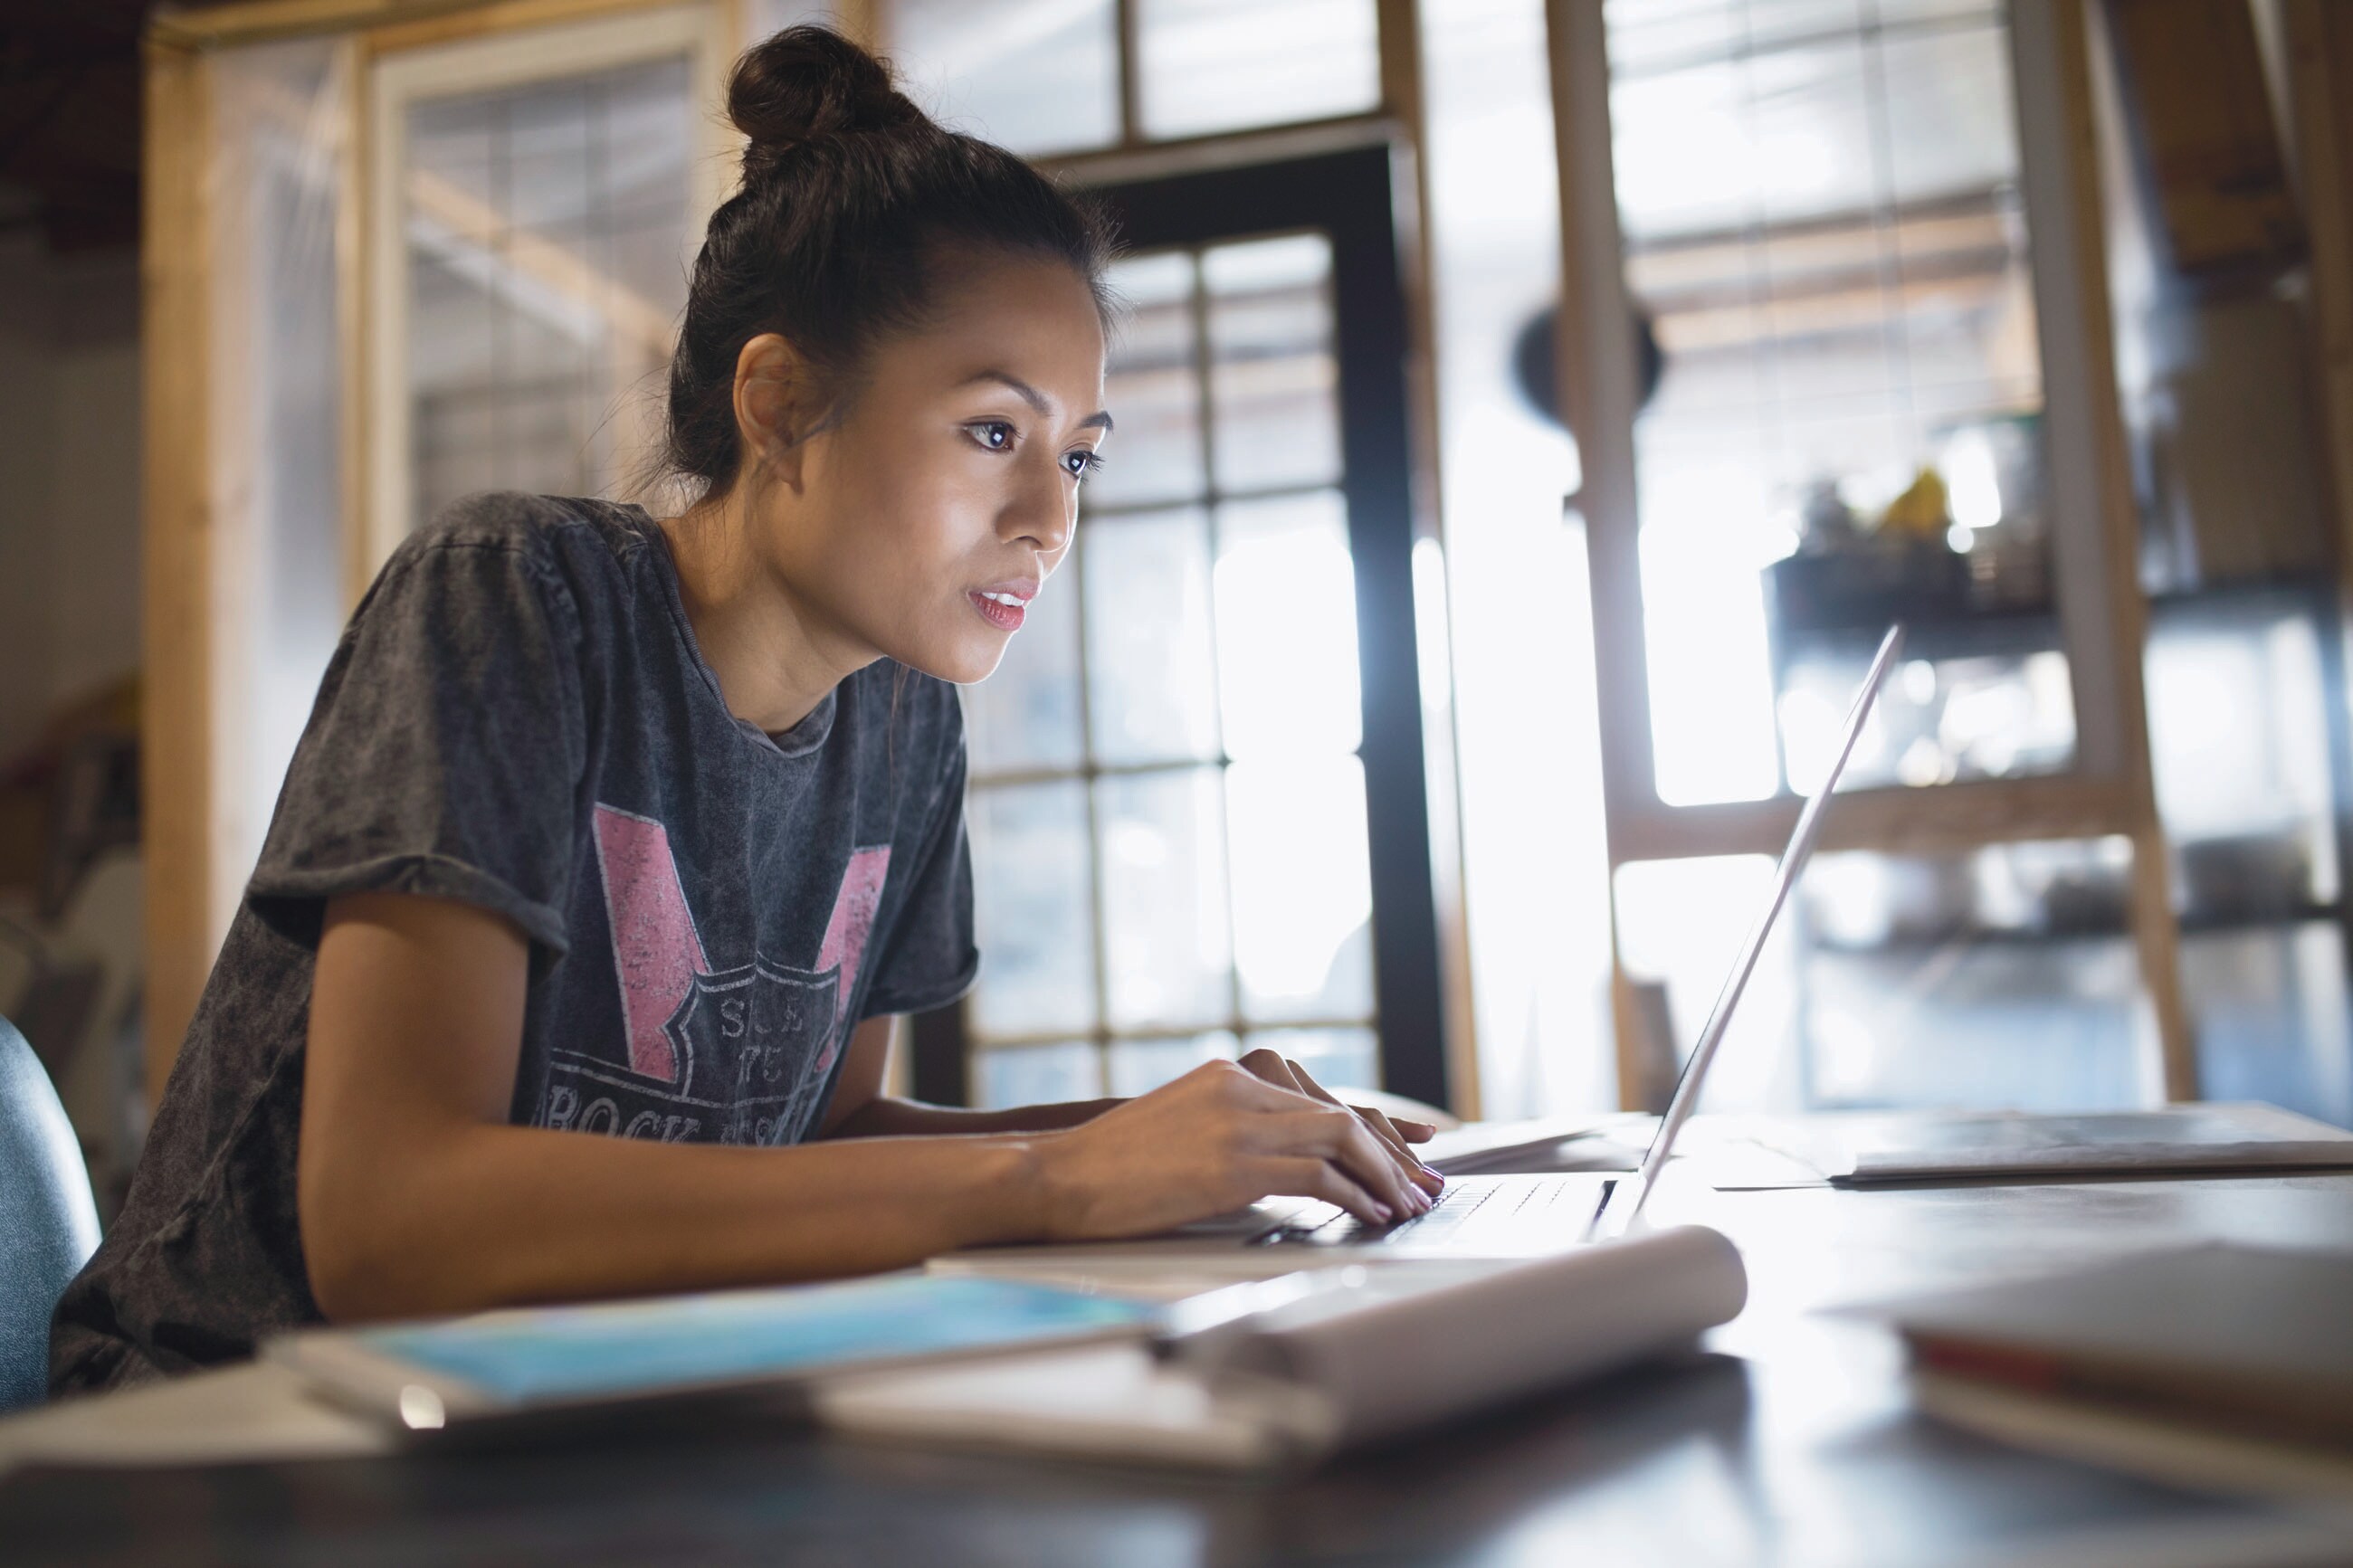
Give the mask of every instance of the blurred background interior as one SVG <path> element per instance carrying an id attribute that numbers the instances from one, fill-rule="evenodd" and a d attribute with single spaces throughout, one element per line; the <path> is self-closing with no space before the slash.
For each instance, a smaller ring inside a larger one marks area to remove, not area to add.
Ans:
<path id="1" fill-rule="evenodd" d="M 11 5 L 0 71 L 0 998 L 58 1080 L 110 1210 L 246 873 L 339 626 L 392 543 L 452 497 L 487 487 L 637 496 L 692 247 L 733 174 L 718 89 L 733 49 L 783 24 L 828 19 L 888 52 L 933 110 L 1106 194 L 1134 246 L 1114 280 L 1133 310 L 1111 372 L 1120 434 L 1085 498 L 1077 549 L 994 680 L 966 692 L 985 979 L 967 1003 L 913 1029 L 902 1070 L 918 1092 L 984 1104 L 1142 1091 L 1205 1058 L 1271 1043 L 1335 1084 L 1380 1085 L 1492 1117 L 1654 1105 L 1692 1039 L 1884 623 L 1913 628 L 1795 913 L 1772 945 L 1710 1096 L 1713 1110 L 1960 1105 L 2055 1110 L 2248 1097 L 2353 1123 L 2346 570 L 2353 534 L 2353 8 L 2304 0 L 402 0 L 172 6 Z"/>

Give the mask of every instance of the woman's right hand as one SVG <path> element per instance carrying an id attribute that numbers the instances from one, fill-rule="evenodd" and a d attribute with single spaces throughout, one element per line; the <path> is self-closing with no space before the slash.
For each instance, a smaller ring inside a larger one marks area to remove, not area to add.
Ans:
<path id="1" fill-rule="evenodd" d="M 1417 1186 L 1403 1161 L 1350 1109 L 1271 1084 L 1235 1062 L 1211 1061 L 1152 1092 L 1121 1104 L 1081 1126 L 1038 1140 L 1049 1240 L 1103 1239 L 1151 1234 L 1236 1209 L 1271 1195 L 1303 1195 L 1334 1203 L 1371 1226 L 1386 1226 L 1427 1212 L 1432 1200 Z"/>

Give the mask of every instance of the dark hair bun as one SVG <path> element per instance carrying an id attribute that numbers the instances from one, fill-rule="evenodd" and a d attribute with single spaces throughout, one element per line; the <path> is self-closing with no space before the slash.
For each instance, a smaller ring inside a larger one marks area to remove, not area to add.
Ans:
<path id="1" fill-rule="evenodd" d="M 888 67 L 866 50 L 828 28 L 804 25 L 779 31 L 746 51 L 735 65 L 728 89 L 728 110 L 731 121 L 750 141 L 743 158 L 746 181 L 759 177 L 794 149 L 830 137 L 894 129 L 924 121 L 923 112 L 893 87 Z"/>

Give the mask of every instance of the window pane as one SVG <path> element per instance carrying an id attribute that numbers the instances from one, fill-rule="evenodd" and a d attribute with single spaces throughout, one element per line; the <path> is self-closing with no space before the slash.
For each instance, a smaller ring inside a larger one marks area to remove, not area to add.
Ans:
<path id="1" fill-rule="evenodd" d="M 669 358 L 693 237 L 686 231 L 695 118 L 688 63 L 681 58 L 417 103 L 408 110 L 405 236 L 409 254 L 409 369 L 416 519 L 420 523 L 459 495 L 490 487 L 591 494 L 611 492 L 651 448 L 659 410 L 652 392 Z"/>
<path id="2" fill-rule="evenodd" d="M 1321 235 L 1301 235 L 1217 247 L 1205 253 L 1203 262 L 1215 419 L 1215 468 L 1218 485 L 1227 492 L 1329 482 L 1339 475 L 1341 463 L 1335 361 L 1332 345 L 1329 242 Z"/>
<path id="3" fill-rule="evenodd" d="M 2072 752 L 2074 731 L 2072 686 L 2063 655 L 2047 650 L 1965 658 L 1907 659 L 1885 684 L 1849 765 L 1841 788 L 1930 784 L 2050 772 L 2064 765 Z M 1851 644 L 1792 657 L 1786 664 L 1778 706 L 1791 788 L 1810 795 L 1828 773 L 1844 718 L 1869 665 Z"/>
<path id="4" fill-rule="evenodd" d="M 997 671 L 985 680 L 961 689 L 966 720 L 970 769 L 976 778 L 1015 770 L 1076 767 L 1082 756 L 1079 696 L 1078 585 L 1074 565 L 1065 562 L 1029 605 L 1021 629 L 1013 636 Z"/>
<path id="5" fill-rule="evenodd" d="M 1269 1048 L 1305 1068 L 1311 1076 L 1328 1089 L 1380 1088 L 1376 1037 L 1371 1029 L 1280 1029 L 1250 1032 L 1242 1037 L 1241 1049 Z"/>
<path id="6" fill-rule="evenodd" d="M 1140 39 L 1140 121 L 1148 136 L 1163 138 L 1316 119 L 1372 110 L 1379 104 L 1379 52 L 1374 0 L 1287 0 L 1278 6 L 1245 0 L 1136 0 Z"/>
<path id="7" fill-rule="evenodd" d="M 1109 1049 L 1109 1094 L 1121 1097 L 1132 1097 L 1148 1092 L 1185 1074 L 1207 1060 L 1235 1058 L 1239 1052 L 1233 1034 L 1219 1031 L 1185 1037 L 1113 1041 Z"/>
<path id="8" fill-rule="evenodd" d="M 1207 494 L 1207 476 L 1201 443 L 1200 398 L 1192 296 L 1196 267 L 1186 253 L 1166 252 L 1123 260 L 1111 269 L 1110 285 L 1130 310 L 1113 344 L 1106 383 L 1106 405 L 1117 417 L 1117 430 L 1103 445 L 1104 467 L 1085 482 L 1082 504 L 1089 509 L 1191 500 Z"/>
<path id="9" fill-rule="evenodd" d="M 1890 37 L 1883 52 L 1891 176 L 1898 200 L 1911 202 L 1981 190 L 2010 181 L 2018 166 L 2011 82 L 2004 30 L 1996 20 L 1960 31 L 1946 28 Z"/>
<path id="10" fill-rule="evenodd" d="M 890 8 L 890 54 L 922 100 L 946 121 L 1018 153 L 1032 153 L 1079 150 L 1113 143 L 1119 136 L 1117 27 L 1113 0 L 994 0 L 983 6 L 963 0 L 894 0 Z"/>
<path id="11" fill-rule="evenodd" d="M 1228 772 L 1228 788 L 1235 918 L 1235 953 L 1245 1017 L 1260 1021 L 1366 1017 L 1372 1013 L 1371 890 L 1362 767 L 1356 758 L 1346 757 L 1235 763 Z"/>
<path id="12" fill-rule="evenodd" d="M 2020 195 L 2007 37 L 1996 9 L 1929 1 L 1894 9 L 1791 0 L 1778 5 L 1609 5 L 1613 153 L 1630 287 L 1662 367 L 1635 428 L 1641 574 L 1656 777 L 1661 796 L 1675 805 L 1757 797 L 1804 784 L 1826 700 L 1831 669 L 1860 672 L 1889 620 L 1906 620 L 1936 711 L 1911 717 L 1936 731 L 1948 713 L 1970 736 L 1915 735 L 1858 776 L 1914 782 L 2064 769 L 2073 758 L 2073 718 L 2052 599 L 2042 490 L 2041 375 Z"/>
<path id="13" fill-rule="evenodd" d="M 1208 520 L 1198 509 L 1182 511 L 1090 521 L 1082 526 L 1081 562 L 1086 586 L 1090 710 L 1096 757 L 1108 763 L 1215 758 L 1218 745 L 1215 679 L 1211 649 Z"/>
<path id="14" fill-rule="evenodd" d="M 2335 847 L 2326 716 L 2329 688 L 2321 642 L 2301 605 L 2256 602 L 2245 607 L 2191 605 L 2162 612 L 2147 651 L 2148 721 L 2157 797 L 2167 829 L 2192 858 L 2202 843 L 2249 847 L 2268 838 L 2302 838 L 2306 847 L 2296 857 L 2332 885 L 2314 897 L 2334 897 Z M 2199 912 L 2194 867 L 2185 887 L 2193 915 Z"/>
<path id="15" fill-rule="evenodd" d="M 1342 497 L 1328 489 L 1305 496 L 1228 505 L 1219 511 L 1216 580 L 1217 640 L 1227 750 L 1237 759 L 1297 753 L 1345 754 L 1356 750 L 1362 730 L 1353 565 Z"/>
<path id="16" fill-rule="evenodd" d="M 975 1102 L 981 1109 L 993 1109 L 1101 1098 L 1104 1092 L 1099 1054 L 1090 1042 L 1073 1041 L 1044 1046 L 983 1049 L 973 1054 Z"/>
<path id="17" fill-rule="evenodd" d="M 1217 769 L 1203 768 L 1099 780 L 1097 786 L 1102 835 L 1104 938 L 1108 959 L 1109 1016 L 1113 1027 L 1190 1026 L 1220 1022 L 1231 1016 L 1231 952 L 1223 859 L 1223 814 Z"/>
<path id="18" fill-rule="evenodd" d="M 1617 930 L 1626 974 L 1658 1004 L 1643 1010 L 1643 1058 L 1635 1074 L 1637 1091 L 1662 1105 L 1766 899 L 1776 867 L 1768 856 L 1744 856 L 1628 863 L 1614 875 Z M 1773 930 L 1729 1025 L 1700 1110 L 1784 1110 L 1806 1104 L 1795 1034 L 1799 1017 L 1798 945 L 1804 922 L 1784 916 Z M 1817 859 L 1808 876 L 1820 874 Z"/>
<path id="19" fill-rule="evenodd" d="M 976 938 L 984 957 L 983 979 L 971 999 L 969 1016 L 976 1035 L 1032 1035 L 1090 1029 L 1096 1023 L 1086 810 L 1082 784 L 1073 779 L 1052 784 L 972 790 L 968 810 L 975 875 Z"/>

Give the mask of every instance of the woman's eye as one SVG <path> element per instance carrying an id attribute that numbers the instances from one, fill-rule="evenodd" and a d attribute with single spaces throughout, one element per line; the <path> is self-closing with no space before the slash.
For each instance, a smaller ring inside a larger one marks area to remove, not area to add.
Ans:
<path id="1" fill-rule="evenodd" d="M 1105 460 L 1092 451 L 1078 450 L 1065 455 L 1064 467 L 1073 479 L 1082 479 L 1102 468 Z"/>
<path id="2" fill-rule="evenodd" d="M 966 427 L 968 431 L 980 445 L 990 451 L 1007 451 L 1014 446 L 1017 433 L 1010 423 L 997 420 L 979 421 Z"/>

